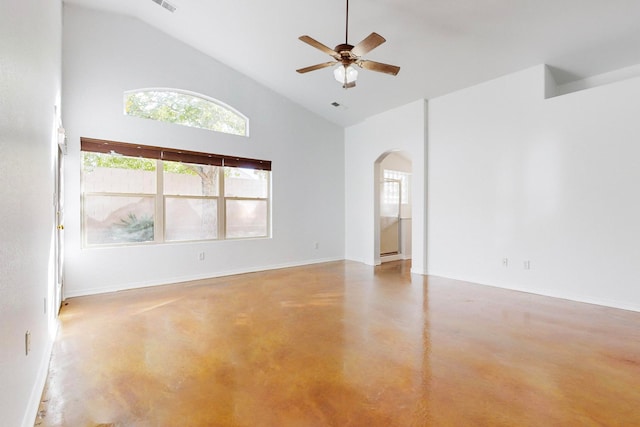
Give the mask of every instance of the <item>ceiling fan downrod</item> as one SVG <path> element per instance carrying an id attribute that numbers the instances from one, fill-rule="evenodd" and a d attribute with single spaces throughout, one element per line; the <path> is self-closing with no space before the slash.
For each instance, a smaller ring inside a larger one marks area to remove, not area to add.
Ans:
<path id="1" fill-rule="evenodd" d="M 345 44 L 348 44 L 348 34 L 349 16 L 349 0 L 346 0 L 346 22 L 345 29 L 346 27 L 345 34 Z"/>

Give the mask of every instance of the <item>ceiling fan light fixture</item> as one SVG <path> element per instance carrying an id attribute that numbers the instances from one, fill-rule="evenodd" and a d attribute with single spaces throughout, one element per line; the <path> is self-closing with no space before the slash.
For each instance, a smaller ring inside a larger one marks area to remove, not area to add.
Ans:
<path id="1" fill-rule="evenodd" d="M 334 70 L 334 76 L 337 81 L 345 86 L 356 81 L 358 74 L 356 68 L 350 65 L 339 64 Z"/>

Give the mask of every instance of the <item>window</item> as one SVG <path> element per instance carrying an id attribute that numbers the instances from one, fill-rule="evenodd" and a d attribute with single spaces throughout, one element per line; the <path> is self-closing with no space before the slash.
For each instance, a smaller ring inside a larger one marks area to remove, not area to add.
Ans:
<path id="1" fill-rule="evenodd" d="M 183 91 L 163 89 L 145 89 L 125 92 L 124 97 L 124 113 L 127 115 L 209 130 L 248 137 L 248 118 L 236 110 L 221 102 L 203 95 Z"/>
<path id="2" fill-rule="evenodd" d="M 234 157 L 81 138 L 83 238 L 86 246 L 270 237 L 270 161 Z"/>
<path id="3" fill-rule="evenodd" d="M 83 153 L 83 203 L 85 240 L 88 245 L 127 242 L 145 242 L 154 241 L 155 235 L 154 226 L 155 222 L 156 164 L 155 160 L 96 153 Z"/>
<path id="4" fill-rule="evenodd" d="M 411 174 L 409 173 L 398 171 L 385 169 L 383 172 L 384 179 L 392 180 L 396 181 L 400 181 L 400 194 L 396 193 L 398 192 L 397 187 L 395 190 L 391 190 L 391 192 L 386 193 L 389 200 L 383 200 L 383 203 L 392 203 L 395 199 L 396 203 L 399 195 L 400 197 L 401 204 L 410 204 L 410 180 Z"/>
<path id="5" fill-rule="evenodd" d="M 226 217 L 225 232 L 226 238 L 251 237 L 257 237 L 265 235 L 268 231 L 267 214 L 268 210 L 269 178 L 266 171 L 241 168 L 234 168 L 224 167 L 224 187 Z"/>
<path id="6" fill-rule="evenodd" d="M 218 222 L 219 166 L 201 165 L 169 161 L 164 161 L 163 166 L 163 177 L 165 217 L 165 241 L 218 239 Z"/>

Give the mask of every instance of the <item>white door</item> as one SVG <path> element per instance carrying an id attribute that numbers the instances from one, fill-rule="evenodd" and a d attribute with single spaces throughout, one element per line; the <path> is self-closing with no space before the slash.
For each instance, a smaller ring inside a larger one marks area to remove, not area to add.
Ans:
<path id="1" fill-rule="evenodd" d="M 56 288 L 54 294 L 54 309 L 56 316 L 62 304 L 63 296 L 64 274 L 64 154 L 65 146 L 59 143 L 56 161 L 56 178 L 55 182 L 56 190 L 55 198 L 56 232 L 55 253 L 56 261 L 55 268 Z"/>
<path id="2" fill-rule="evenodd" d="M 380 204 L 380 255 L 393 255 L 399 253 L 400 225 L 400 206 L 401 184 L 400 180 L 389 179 L 385 179 L 381 185 Z"/>

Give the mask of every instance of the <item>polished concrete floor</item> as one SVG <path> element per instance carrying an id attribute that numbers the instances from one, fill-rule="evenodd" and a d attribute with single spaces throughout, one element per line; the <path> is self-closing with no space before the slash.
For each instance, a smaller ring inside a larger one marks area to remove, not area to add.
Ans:
<path id="1" fill-rule="evenodd" d="M 410 275 L 407 262 L 396 262 L 373 268 L 349 261 L 324 264 L 235 276 L 183 284 L 70 299 L 61 311 L 61 326 L 54 349 L 41 412 L 36 425 L 80 427 L 95 426 L 609 426 L 640 426 L 640 313 L 625 311 L 481 286 L 448 279 Z"/>

